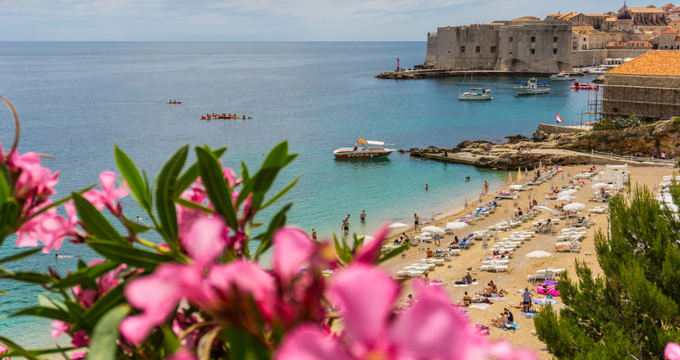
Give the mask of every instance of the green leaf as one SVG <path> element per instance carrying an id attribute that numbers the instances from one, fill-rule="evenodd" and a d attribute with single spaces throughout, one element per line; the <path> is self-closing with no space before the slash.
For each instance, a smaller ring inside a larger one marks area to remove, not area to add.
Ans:
<path id="1" fill-rule="evenodd" d="M 21 252 L 7 257 L 0 259 L 0 264 L 11 262 L 23 259 L 24 258 L 29 257 L 41 251 L 40 247 L 35 249 L 33 249 Z"/>
<path id="2" fill-rule="evenodd" d="M 261 237 L 261 241 L 259 246 L 255 254 L 255 258 L 256 260 L 265 252 L 271 247 L 272 242 L 272 238 L 275 231 L 285 225 L 286 221 L 286 213 L 291 207 L 293 203 L 289 203 L 280 210 L 272 219 L 267 230 Z"/>
<path id="3" fill-rule="evenodd" d="M 0 245 L 4 242 L 4 238 L 10 234 L 16 231 L 17 227 L 18 227 L 17 220 L 19 213 L 19 207 L 16 201 L 10 200 L 5 202 L 0 205 Z"/>
<path id="4" fill-rule="evenodd" d="M 178 178 L 177 183 L 175 194 L 174 198 L 178 198 L 181 194 L 181 192 L 188 188 L 197 178 L 200 174 L 198 168 L 198 164 L 193 164 L 187 171 Z M 227 148 L 222 148 L 212 151 L 216 158 L 219 158 L 226 152 Z"/>
<path id="5" fill-rule="evenodd" d="M 105 218 L 103 214 L 99 211 L 88 201 L 80 195 L 74 192 L 72 195 L 79 217 L 84 228 L 96 238 L 111 240 L 118 243 L 126 243 L 122 236 L 118 233 L 111 223 Z"/>
<path id="6" fill-rule="evenodd" d="M 300 176 L 297 176 L 295 180 L 288 185 L 286 187 L 273 197 L 265 204 L 258 209 L 259 210 L 265 209 L 277 201 L 295 186 L 300 178 Z"/>
<path id="7" fill-rule="evenodd" d="M 153 271 L 157 265 L 167 262 L 175 260 L 174 258 L 169 256 L 136 248 L 127 244 L 118 244 L 96 241 L 92 241 L 88 243 L 93 250 L 110 260 L 127 264 L 131 266 L 144 269 L 149 271 Z"/>
<path id="8" fill-rule="evenodd" d="M 271 357 L 266 346 L 260 342 L 251 335 L 242 330 L 233 328 L 228 328 L 223 331 L 230 342 L 230 359 L 255 360 L 263 360 L 270 359 Z"/>
<path id="9" fill-rule="evenodd" d="M 108 261 L 103 263 L 95 265 L 96 266 L 82 268 L 68 275 L 55 283 L 52 288 L 58 289 L 69 288 L 77 285 L 81 285 L 84 281 L 89 280 L 91 281 L 105 274 L 119 266 L 120 262 Z"/>
<path id="10" fill-rule="evenodd" d="M 186 161 L 188 152 L 188 146 L 184 145 L 178 150 L 164 166 L 156 178 L 157 183 L 156 196 L 156 206 L 160 222 L 162 226 L 160 230 L 169 246 L 174 252 L 178 252 L 178 242 L 177 235 L 178 229 L 177 218 L 174 200 L 175 200 L 175 192 L 177 189 L 177 178 Z"/>
<path id="11" fill-rule="evenodd" d="M 384 262 L 400 254 L 409 248 L 409 244 L 404 244 L 398 247 L 384 252 L 380 254 L 379 261 L 380 263 Z"/>
<path id="12" fill-rule="evenodd" d="M 40 360 L 36 355 L 20 346 L 9 339 L 2 336 L 0 336 L 0 342 L 7 346 L 11 354 L 6 354 L 8 355 L 3 354 L 3 356 L 21 356 L 31 360 Z"/>
<path id="13" fill-rule="evenodd" d="M 208 195 L 213 206 L 218 214 L 222 215 L 230 228 L 238 228 L 235 210 L 232 203 L 231 192 L 227 184 L 217 158 L 210 152 L 202 148 L 197 147 L 196 151 L 200 173 Z"/>
<path id="14" fill-rule="evenodd" d="M 8 278 L 23 282 L 37 284 L 42 285 L 47 284 L 53 281 L 53 278 L 49 276 L 42 273 L 32 272 L 12 272 L 5 269 L 0 269 L 0 278 Z"/>
<path id="15" fill-rule="evenodd" d="M 119 336 L 118 328 L 121 321 L 127 316 L 131 309 L 128 305 L 124 304 L 114 307 L 106 313 L 97 324 L 94 329 L 90 344 L 90 348 L 87 357 L 88 360 L 113 360 L 117 359 L 118 347 L 117 341 Z"/>
<path id="16" fill-rule="evenodd" d="M 116 163 L 123 177 L 127 182 L 133 196 L 139 205 L 148 212 L 151 212 L 150 194 L 140 173 L 131 158 L 116 145 L 114 148 L 114 154 Z"/>
<path id="17" fill-rule="evenodd" d="M 73 325 L 72 329 L 73 333 L 83 328 L 88 329 L 92 329 L 100 318 L 103 316 L 113 308 L 124 303 L 125 301 L 123 291 L 126 283 L 121 283 L 109 291 L 101 297 L 88 309 L 79 318 L 77 322 Z"/>
<path id="18" fill-rule="evenodd" d="M 164 342 L 164 347 L 166 354 L 166 359 L 170 354 L 174 354 L 181 345 L 179 340 L 177 336 L 170 326 L 165 323 L 161 328 L 163 336 Z"/>
<path id="19" fill-rule="evenodd" d="M 199 210 L 205 213 L 206 214 L 212 214 L 214 211 L 211 209 L 191 201 L 180 198 L 178 198 L 175 202 L 185 208 L 195 210 Z"/>
<path id="20" fill-rule="evenodd" d="M 37 306 L 35 307 L 31 307 L 25 308 L 17 312 L 10 315 L 11 317 L 22 316 L 33 316 L 46 318 L 55 320 L 59 320 L 63 321 L 67 323 L 71 323 L 75 322 L 75 318 L 70 314 L 64 310 L 47 307 Z"/>
<path id="21" fill-rule="evenodd" d="M 125 226 L 129 229 L 132 233 L 137 234 L 143 233 L 148 231 L 151 230 L 151 227 L 146 226 L 127 218 L 127 217 L 123 216 Z"/>
<path id="22" fill-rule="evenodd" d="M 4 203 L 6 200 L 10 198 L 11 187 L 10 184 L 11 183 L 9 173 L 6 164 L 0 164 L 0 204 Z"/>

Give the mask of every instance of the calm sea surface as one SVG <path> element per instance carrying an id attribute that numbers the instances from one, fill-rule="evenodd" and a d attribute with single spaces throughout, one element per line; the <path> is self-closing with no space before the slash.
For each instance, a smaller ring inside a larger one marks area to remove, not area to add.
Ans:
<path id="1" fill-rule="evenodd" d="M 466 139 L 499 139 L 507 135 L 523 134 L 530 137 L 538 123 L 554 123 L 556 110 L 568 122 L 578 123 L 587 107 L 588 93 L 569 90 L 569 82 L 552 82 L 552 94 L 526 97 L 512 96 L 515 78 L 479 79 L 463 87 L 491 87 L 496 100 L 481 103 L 457 101 L 457 93 L 463 89 L 461 78 L 408 81 L 374 79 L 375 74 L 395 69 L 397 56 L 405 69 L 424 62 L 426 42 L 216 43 L 212 42 L 182 43 L 70 42 L 64 43 L 0 42 L 0 92 L 14 102 L 22 120 L 21 152 L 32 151 L 54 155 L 55 159 L 42 161 L 47 167 L 61 172 L 57 189 L 60 196 L 93 183 L 102 170 L 116 170 L 112 154 L 116 143 L 153 177 L 168 157 L 182 144 L 229 147 L 222 161 L 239 172 L 241 159 L 253 170 L 260 165 L 264 153 L 285 139 L 298 157 L 279 177 L 279 189 L 300 175 L 299 183 L 284 200 L 294 202 L 288 221 L 310 232 L 314 226 L 321 238 L 340 232 L 341 221 L 349 212 L 352 231 L 366 235 L 388 220 L 412 223 L 413 212 L 427 218 L 477 198 L 485 179 L 495 188 L 504 182 L 508 174 L 469 167 L 417 160 L 395 152 L 387 161 L 359 162 L 335 161 L 331 153 L 335 148 L 353 145 L 357 138 L 386 141 L 401 149 L 433 145 L 451 147 Z M 36 304 L 43 289 L 0 281 L 0 288 L 10 293 L 0 297 L 0 333 L 28 346 L 49 343 L 48 322 L 27 318 L 7 318 L 19 308 Z M 88 261 L 97 256 L 68 243 L 58 253 L 74 257 L 56 260 L 53 254 L 37 256 L 10 269 L 44 271 L 50 265 L 63 273 L 75 267 L 78 257 Z M 11 143 L 14 131 L 8 109 L 0 109 L 0 140 L 6 150 Z M 210 112 L 247 114 L 255 119 L 200 121 L 200 115 Z M 140 213 L 129 198 L 122 202 L 131 218 Z M 1 247 L 1 257 L 16 251 L 11 238 Z M 366 224 L 359 224 L 358 217 L 363 209 L 369 215 Z M 165 104 L 170 99 L 182 100 L 182 105 Z"/>

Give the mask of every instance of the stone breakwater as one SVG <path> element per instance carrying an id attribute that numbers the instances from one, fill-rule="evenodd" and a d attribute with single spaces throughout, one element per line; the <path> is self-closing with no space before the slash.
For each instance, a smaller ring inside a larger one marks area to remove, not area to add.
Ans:
<path id="1" fill-rule="evenodd" d="M 454 148 L 430 147 L 422 149 L 416 148 L 408 150 L 411 156 L 439 161 L 463 164 L 484 168 L 501 170 L 532 169 L 540 166 L 631 163 L 625 159 L 617 160 L 609 156 L 593 154 L 590 150 L 621 155 L 651 156 L 655 150 L 659 154 L 665 152 L 670 159 L 680 156 L 680 120 L 668 120 L 633 128 L 617 130 L 594 131 L 583 128 L 540 124 L 531 138 L 520 135 L 505 137 L 509 140 L 503 145 L 482 140 L 472 141 L 463 141 Z"/>
<path id="2" fill-rule="evenodd" d="M 513 72 L 494 70 L 482 70 L 468 71 L 454 70 L 432 69 L 421 69 L 417 70 L 410 70 L 386 72 L 381 73 L 375 76 L 376 78 L 383 79 L 409 80 L 430 78 L 453 77 L 457 77 L 470 76 L 471 72 L 474 77 L 542 77 L 549 76 L 551 73 L 518 72 Z"/>

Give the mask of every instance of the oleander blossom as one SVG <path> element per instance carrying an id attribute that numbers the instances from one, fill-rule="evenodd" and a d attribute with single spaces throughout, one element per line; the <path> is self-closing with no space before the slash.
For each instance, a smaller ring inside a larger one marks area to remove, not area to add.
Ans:
<path id="1" fill-rule="evenodd" d="M 89 201 L 96 208 L 101 211 L 105 207 L 115 215 L 121 214 L 120 206 L 116 204 L 116 200 L 124 197 L 128 195 L 127 191 L 124 186 L 115 187 L 115 184 L 117 176 L 114 172 L 108 171 L 104 171 L 99 176 L 100 185 L 103 190 L 94 189 L 90 189 L 83 194 L 83 197 Z"/>
<path id="2" fill-rule="evenodd" d="M 492 356 L 500 360 L 523 359 L 536 359 L 530 351 L 516 350 L 504 342 L 493 343 L 477 333 L 472 325 L 452 307 L 445 293 L 437 287 L 428 286 L 419 281 L 413 283 L 419 299 L 409 310 L 396 314 L 392 313 L 399 291 L 399 285 L 387 274 L 375 267 L 357 263 L 338 274 L 330 289 L 330 299 L 344 314 L 344 332 L 337 337 L 331 337 L 321 328 L 314 324 L 303 324 L 289 333 L 275 354 L 276 360 L 355 359 L 482 359 Z"/>
<path id="3" fill-rule="evenodd" d="M 230 324 L 250 331 L 263 321 L 267 324 L 275 323 L 285 328 L 301 321 L 320 321 L 324 318 L 321 302 L 324 287 L 320 269 L 330 265 L 318 255 L 319 247 L 300 230 L 295 228 L 282 228 L 274 234 L 274 265 L 272 271 L 266 271 L 257 264 L 243 260 L 235 260 L 223 265 L 217 262 L 224 248 L 224 236 L 210 217 L 201 221 L 196 221 L 193 228 L 186 233 L 191 235 L 187 245 L 187 252 L 192 260 L 190 264 L 178 264 L 168 263 L 160 265 L 153 274 L 132 280 L 124 291 L 129 303 L 142 312 L 124 319 L 120 326 L 120 333 L 131 343 L 140 345 L 155 328 L 166 321 L 176 310 L 182 299 L 197 307 L 213 318 L 227 320 Z M 308 266 L 307 271 L 300 271 L 302 266 Z M 251 304 L 255 306 L 257 313 L 253 313 Z"/>
<path id="4" fill-rule="evenodd" d="M 665 348 L 664 355 L 666 359 L 671 360 L 680 360 L 680 345 L 677 345 L 679 344 L 673 342 L 669 342 L 666 346 Z"/>

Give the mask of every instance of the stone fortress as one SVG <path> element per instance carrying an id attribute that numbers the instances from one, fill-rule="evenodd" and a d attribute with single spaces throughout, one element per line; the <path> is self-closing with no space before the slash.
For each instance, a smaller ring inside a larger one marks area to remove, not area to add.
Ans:
<path id="1" fill-rule="evenodd" d="M 669 3 L 660 8 L 651 5 L 647 7 L 627 7 L 626 2 L 618 12 L 602 14 L 585 14 L 574 12 L 563 14 L 550 14 L 543 20 L 533 17 L 525 17 L 509 21 L 495 21 L 489 24 L 479 24 L 439 27 L 436 33 L 428 33 L 425 68 L 452 70 L 492 70 L 508 72 L 547 73 L 570 71 L 575 67 L 582 67 L 600 64 L 618 64 L 629 58 L 633 58 L 653 49 L 680 49 L 680 8 Z"/>

